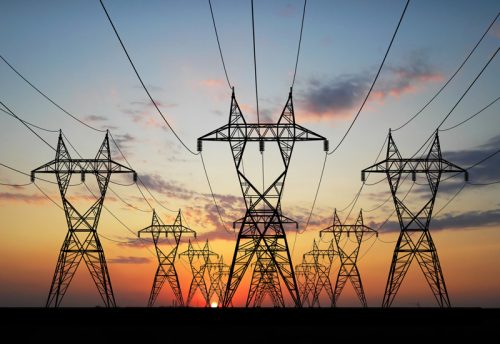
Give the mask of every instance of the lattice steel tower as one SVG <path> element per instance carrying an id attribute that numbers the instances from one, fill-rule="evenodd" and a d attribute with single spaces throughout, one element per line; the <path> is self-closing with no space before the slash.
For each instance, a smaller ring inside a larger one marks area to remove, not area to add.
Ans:
<path id="1" fill-rule="evenodd" d="M 203 136 L 198 139 L 198 150 L 202 151 L 202 141 L 221 141 L 230 142 L 233 158 L 246 206 L 246 212 L 241 223 L 224 298 L 224 307 L 229 305 L 248 267 L 257 251 L 262 247 L 265 251 L 265 257 L 272 260 L 293 300 L 295 306 L 300 307 L 301 303 L 287 241 L 283 223 L 292 222 L 281 213 L 281 196 L 295 142 L 300 141 L 324 141 L 324 149 L 328 151 L 328 141 L 323 137 L 295 123 L 295 119 L 291 91 L 287 102 L 277 123 L 247 123 L 236 100 L 233 88 L 229 118 L 229 123 Z M 260 150 L 264 151 L 264 144 L 266 142 L 277 142 L 282 158 L 284 168 L 280 175 L 262 191 L 246 175 L 242 165 L 242 158 L 248 142 L 259 142 Z"/>
<path id="2" fill-rule="evenodd" d="M 333 233 L 336 244 L 338 248 L 341 264 L 337 277 L 332 305 L 335 307 L 347 281 L 350 280 L 363 307 L 367 307 L 367 303 L 357 263 L 360 248 L 365 233 L 370 233 L 378 235 L 377 231 L 369 227 L 364 225 L 363 218 L 361 209 L 355 224 L 350 225 L 342 224 L 339 219 L 335 208 L 334 214 L 333 225 L 326 228 L 320 231 L 320 236 L 325 233 Z M 347 250 L 347 245 L 341 245 L 341 241 L 345 239 L 350 240 L 350 235 L 354 236 L 356 245 L 354 249 Z"/>
<path id="3" fill-rule="evenodd" d="M 179 210 L 176 219 L 172 225 L 164 225 L 159 218 L 153 209 L 152 224 L 138 232 L 138 236 L 146 234 L 151 234 L 152 236 L 159 264 L 155 274 L 153 284 L 148 302 L 148 307 L 152 307 L 154 304 L 166 280 L 170 286 L 175 296 L 175 302 L 177 306 L 184 306 L 183 296 L 175 266 L 175 261 L 182 234 L 193 234 L 196 238 L 196 231 L 182 225 L 182 219 L 181 210 Z M 173 236 L 175 241 L 175 245 L 167 255 L 160 249 L 160 237 L 164 234 L 167 238 L 169 234 Z"/>
<path id="4" fill-rule="evenodd" d="M 219 260 L 215 262 L 209 262 L 205 264 L 205 267 L 209 276 L 210 286 L 208 292 L 208 298 L 210 301 L 215 294 L 218 300 L 217 306 L 221 305 L 223 300 L 224 291 L 226 286 L 225 282 L 229 274 L 229 265 L 225 264 L 223 260 L 223 256 L 220 256 Z"/>
<path id="5" fill-rule="evenodd" d="M 303 255 L 304 260 L 308 261 L 312 260 L 315 272 L 314 277 L 314 287 L 312 291 L 312 301 L 310 304 L 311 308 L 315 306 L 320 307 L 319 298 L 322 291 L 325 290 L 333 307 L 334 304 L 334 296 L 331 281 L 329 276 L 334 259 L 338 253 L 334 248 L 333 239 L 330 243 L 328 249 L 319 249 L 315 239 L 313 242 L 313 249 Z"/>
<path id="6" fill-rule="evenodd" d="M 468 174 L 466 170 L 442 158 L 438 132 L 436 131 L 432 145 L 426 156 L 421 158 L 402 158 L 389 131 L 386 159 L 361 171 L 363 182 L 367 173 L 385 173 L 390 186 L 401 230 L 394 252 L 383 300 L 382 307 L 390 307 L 399 289 L 413 259 L 416 258 L 423 273 L 440 307 L 451 307 L 450 302 L 436 248 L 431 237 L 429 229 L 433 208 L 442 174 L 447 173 L 464 173 L 465 180 L 468 181 Z M 400 185 L 402 175 L 411 174 L 414 182 L 417 174 L 424 174 L 427 180 L 431 196 L 421 209 L 411 210 L 398 196 L 397 192 Z"/>
<path id="7" fill-rule="evenodd" d="M 194 249 L 192 244 L 189 239 L 188 249 L 185 251 L 179 254 L 179 256 L 187 256 L 192 272 L 193 278 L 191 282 L 187 301 L 185 306 L 189 306 L 197 290 L 200 290 L 204 298 L 206 303 L 205 305 L 206 307 L 210 306 L 210 301 L 207 287 L 206 282 L 204 278 L 207 266 L 206 264 L 210 262 L 210 257 L 214 257 L 219 258 L 218 254 L 214 252 L 209 249 L 208 240 L 206 242 L 203 249 Z M 196 258 L 201 261 L 196 262 L 195 259 Z"/>
<path id="8" fill-rule="evenodd" d="M 301 263 L 295 266 L 295 272 L 297 277 L 297 281 L 302 304 L 303 307 L 307 305 L 309 307 L 313 307 L 313 302 L 315 286 L 316 278 L 316 264 L 312 262 L 307 262 L 304 256 Z"/>
<path id="9" fill-rule="evenodd" d="M 62 245 L 46 304 L 46 307 L 58 307 L 61 302 L 83 257 L 83 259 L 106 307 L 115 307 L 116 304 L 103 249 L 97 233 L 97 228 L 111 174 L 118 173 L 132 173 L 135 182 L 137 178 L 136 172 L 131 169 L 112 160 L 107 132 L 104 140 L 95 158 L 91 159 L 72 159 L 67 149 L 60 131 L 55 159 L 31 171 L 31 178 L 34 182 L 36 174 L 55 174 L 63 204 L 68 228 L 68 232 Z M 87 174 L 92 174 L 96 177 L 100 193 L 98 198 L 89 209 L 84 212 L 79 211 L 66 197 L 69 184 L 73 174 L 79 174 L 83 183 Z"/>

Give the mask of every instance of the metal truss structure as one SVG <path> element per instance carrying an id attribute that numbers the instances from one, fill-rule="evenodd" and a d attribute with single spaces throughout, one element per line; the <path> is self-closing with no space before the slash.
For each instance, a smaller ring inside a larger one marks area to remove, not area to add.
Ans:
<path id="1" fill-rule="evenodd" d="M 389 133 L 386 159 L 361 171 L 363 181 L 366 173 L 384 173 L 387 177 L 399 222 L 401 231 L 395 248 L 383 299 L 382 307 L 390 307 L 414 258 L 416 259 L 440 307 L 447 307 L 451 306 L 436 248 L 434 244 L 429 230 L 432 213 L 438 189 L 442 175 L 446 173 L 456 174 L 463 173 L 466 181 L 468 180 L 468 174 L 466 170 L 442 158 L 438 132 L 436 131 L 431 147 L 425 157 L 417 158 L 403 158 L 397 148 L 390 131 Z M 400 185 L 402 176 L 411 174 L 414 182 L 417 174 L 424 174 L 428 184 L 431 197 L 420 209 L 412 210 L 399 197 L 397 192 Z"/>
<path id="2" fill-rule="evenodd" d="M 215 262 L 209 262 L 205 264 L 206 270 L 209 276 L 210 286 L 208 292 L 208 299 L 214 302 L 213 296 L 215 295 L 217 298 L 217 306 L 221 305 L 223 300 L 224 292 L 226 286 L 225 283 L 229 274 L 229 265 L 225 264 L 223 260 L 223 256 L 220 256 L 219 260 Z"/>
<path id="3" fill-rule="evenodd" d="M 184 302 L 177 272 L 175 266 L 175 262 L 180 241 L 183 234 L 193 234 L 196 238 L 196 231 L 182 225 L 182 220 L 181 209 L 172 225 L 164 225 L 154 210 L 153 212 L 151 225 L 143 229 L 138 232 L 138 237 L 145 234 L 151 234 L 152 236 L 158 260 L 158 266 L 155 275 L 148 303 L 148 308 L 153 306 L 166 280 L 173 291 L 175 298 L 175 304 L 178 306 L 184 306 Z M 166 238 L 170 235 L 175 239 L 175 245 L 167 255 L 160 249 L 160 238 L 163 234 Z"/>
<path id="4" fill-rule="evenodd" d="M 291 259 L 284 227 L 284 223 L 296 223 L 283 215 L 281 209 L 281 197 L 293 149 L 296 142 L 313 141 L 324 141 L 324 150 L 328 151 L 328 141 L 323 137 L 295 123 L 294 111 L 291 90 L 286 104 L 277 123 L 247 123 L 236 100 L 233 88 L 229 118 L 229 123 L 203 136 L 198 139 L 198 151 L 202 150 L 202 141 L 220 141 L 229 142 L 246 207 L 246 212 L 244 218 L 234 223 L 240 225 L 239 231 L 224 298 L 223 306 L 227 307 L 230 303 L 252 260 L 259 250 L 264 250 L 262 259 L 272 261 L 297 307 L 301 305 L 299 293 Z M 242 163 L 242 159 L 248 142 L 259 142 L 260 152 L 264 152 L 265 142 L 276 142 L 281 153 L 284 170 L 263 190 L 259 190 L 246 175 Z"/>
<path id="5" fill-rule="evenodd" d="M 361 210 L 355 223 L 351 225 L 342 224 L 338 217 L 337 213 L 335 208 L 334 214 L 333 225 L 326 228 L 320 231 L 320 237 L 325 233 L 332 233 L 338 248 L 341 264 L 338 274 L 335 287 L 334 296 L 332 300 L 332 306 L 335 307 L 348 279 L 354 288 L 357 295 L 363 307 L 367 307 L 367 303 L 358 267 L 357 266 L 357 261 L 363 237 L 365 233 L 372 233 L 378 235 L 377 231 L 369 227 L 364 225 L 363 218 Z M 351 234 L 355 239 L 356 247 L 348 251 L 345 245 L 341 245 L 341 241 L 345 239 L 350 240 Z"/>
<path id="6" fill-rule="evenodd" d="M 255 263 L 248 295 L 246 303 L 246 307 L 251 306 L 253 301 L 253 307 L 261 307 L 265 296 L 268 295 L 271 299 L 274 307 L 285 307 L 284 299 L 282 292 L 277 268 L 273 260 L 269 258 L 264 249 L 260 249 L 257 253 L 257 259 Z"/>
<path id="7" fill-rule="evenodd" d="M 296 265 L 295 269 L 299 291 L 301 297 L 302 307 L 306 306 L 311 307 L 313 306 L 313 300 L 315 287 L 316 275 L 316 263 L 308 263 L 304 257 L 300 264 Z"/>
<path id="8" fill-rule="evenodd" d="M 179 254 L 179 256 L 186 256 L 190 264 L 193 277 L 191 282 L 186 306 L 189 306 L 197 290 L 199 289 L 205 301 L 205 306 L 210 307 L 210 301 L 207 287 L 205 279 L 205 274 L 207 267 L 207 265 L 210 261 L 210 257 L 219 257 L 219 255 L 209 249 L 208 240 L 206 242 L 203 249 L 194 249 L 190 240 L 189 239 L 188 249 L 185 251 Z"/>
<path id="9" fill-rule="evenodd" d="M 313 249 L 302 256 L 306 262 L 311 260 L 314 265 L 314 287 L 312 291 L 312 302 L 310 303 L 310 307 L 320 307 L 319 297 L 322 291 L 325 290 L 331 302 L 332 306 L 334 305 L 334 296 L 331 281 L 329 276 L 334 259 L 338 252 L 334 248 L 333 239 L 330 243 L 328 249 L 319 249 L 315 239 L 313 242 Z M 309 293 L 308 289 L 305 293 Z"/>
<path id="10" fill-rule="evenodd" d="M 116 303 L 102 246 L 97 233 L 97 229 L 108 185 L 112 174 L 132 174 L 135 182 L 137 178 L 136 172 L 131 169 L 112 160 L 107 132 L 105 138 L 94 159 L 72 159 L 67 149 L 60 131 L 55 159 L 31 171 L 31 179 L 33 183 L 37 174 L 55 174 L 56 176 L 68 227 L 68 231 L 61 248 L 46 304 L 46 307 L 59 307 L 80 263 L 83 259 L 106 307 L 115 307 Z M 68 200 L 67 195 L 69 184 L 73 174 L 79 174 L 84 183 L 86 174 L 91 174 L 96 177 L 100 193 L 97 199 L 87 211 L 81 212 Z"/>

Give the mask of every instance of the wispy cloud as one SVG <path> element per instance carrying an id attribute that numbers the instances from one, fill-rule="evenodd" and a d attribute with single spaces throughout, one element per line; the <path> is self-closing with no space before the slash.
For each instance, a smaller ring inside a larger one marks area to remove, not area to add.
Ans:
<path id="1" fill-rule="evenodd" d="M 152 260 L 150 259 L 145 257 L 127 256 L 117 256 L 119 257 L 108 259 L 109 264 L 110 263 L 121 264 L 144 264 L 148 263 Z"/>
<path id="2" fill-rule="evenodd" d="M 106 121 L 109 119 L 103 116 L 94 115 L 90 115 L 85 117 L 84 116 L 84 121 L 87 122 L 101 122 Z"/>
<path id="3" fill-rule="evenodd" d="M 142 181 L 149 189 L 162 194 L 168 197 L 186 200 L 190 199 L 194 196 L 195 192 L 172 180 L 168 181 L 165 180 L 160 176 L 156 174 L 141 174 L 140 177 Z"/>
<path id="4" fill-rule="evenodd" d="M 367 93 L 374 75 L 365 72 L 357 74 L 344 74 L 333 80 L 326 81 L 315 79 L 310 79 L 304 93 L 298 96 L 298 101 L 306 111 L 300 119 L 315 121 L 350 118 Z M 388 97 L 398 97 L 404 94 L 415 92 L 427 83 L 438 81 L 442 79 L 442 75 L 434 71 L 423 54 L 419 53 L 414 53 L 405 65 L 397 67 L 386 67 L 384 74 L 378 81 L 370 97 L 371 101 L 383 102 Z"/>
<path id="5" fill-rule="evenodd" d="M 45 196 L 37 194 L 9 193 L 11 192 L 1 192 L 0 195 L 0 202 L 19 202 L 33 204 L 40 204 L 45 203 L 50 201 L 45 197 Z"/>
<path id="6" fill-rule="evenodd" d="M 474 228 L 478 229 L 483 227 L 496 226 L 500 225 L 500 209 L 492 209 L 494 210 L 480 211 L 473 211 L 455 214 L 448 214 L 432 219 L 430 226 L 430 230 L 440 230 L 465 229 Z M 396 232 L 400 231 L 399 223 L 395 221 L 388 221 L 380 232 Z M 382 223 L 372 221 L 368 224 L 373 228 L 379 228 Z"/>
<path id="7" fill-rule="evenodd" d="M 199 81 L 199 85 L 200 85 L 204 87 L 211 88 L 218 88 L 222 86 L 224 86 L 225 81 L 222 79 L 207 79 Z"/>

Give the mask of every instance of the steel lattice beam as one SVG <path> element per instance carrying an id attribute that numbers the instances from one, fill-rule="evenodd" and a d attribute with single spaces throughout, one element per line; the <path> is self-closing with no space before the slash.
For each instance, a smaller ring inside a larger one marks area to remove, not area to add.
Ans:
<path id="1" fill-rule="evenodd" d="M 209 295 L 205 279 L 205 273 L 207 269 L 207 263 L 210 263 L 210 257 L 214 257 L 219 258 L 218 254 L 210 250 L 207 239 L 203 249 L 194 249 L 190 240 L 189 239 L 188 249 L 185 251 L 179 254 L 179 256 L 187 256 L 190 265 L 193 277 L 190 286 L 186 306 L 189 306 L 197 290 L 200 290 L 204 298 L 206 307 L 210 307 L 210 302 Z"/>
<path id="2" fill-rule="evenodd" d="M 116 173 L 132 173 L 135 182 L 137 178 L 136 172 L 112 160 L 107 132 L 104 140 L 94 159 L 72 159 L 67 149 L 60 131 L 55 159 L 31 171 L 31 178 L 34 182 L 36 174 L 55 174 L 56 176 L 68 227 L 68 231 L 60 251 L 58 260 L 45 307 L 59 307 L 82 259 L 86 265 L 106 307 L 115 307 L 116 303 L 102 246 L 97 233 L 97 228 L 111 174 Z M 96 177 L 100 193 L 98 198 L 90 208 L 83 213 L 77 210 L 69 201 L 66 196 L 71 178 L 74 173 L 81 175 L 82 182 L 85 182 L 85 174 L 91 174 Z"/>
<path id="3" fill-rule="evenodd" d="M 371 228 L 364 225 L 363 218 L 361 209 L 355 224 L 350 225 L 342 224 L 338 217 L 337 213 L 335 208 L 334 214 L 333 225 L 326 228 L 320 231 L 320 236 L 326 233 L 333 233 L 334 238 L 337 246 L 341 262 L 341 265 L 337 276 L 332 306 L 335 307 L 348 279 L 354 288 L 357 295 L 363 307 L 367 307 L 367 303 L 357 263 L 358 257 L 364 234 L 371 233 L 378 235 L 378 232 Z M 351 235 L 355 237 L 356 247 L 348 251 L 344 245 L 341 246 L 341 241 L 347 238 L 348 240 Z"/>
<path id="4" fill-rule="evenodd" d="M 385 173 L 390 187 L 401 230 L 394 252 L 383 300 L 382 307 L 390 307 L 414 258 L 416 259 L 440 307 L 447 307 L 451 306 L 436 248 L 434 244 L 429 230 L 432 213 L 441 177 L 445 173 L 464 173 L 465 180 L 468 181 L 468 174 L 466 170 L 442 158 L 438 132 L 436 131 L 432 144 L 426 156 L 421 158 L 415 158 L 403 159 L 389 131 L 386 159 L 361 171 L 363 180 L 367 173 Z M 402 176 L 406 174 L 412 174 L 412 178 L 415 182 L 417 173 L 425 175 L 431 195 L 430 199 L 425 203 L 423 207 L 414 211 L 410 210 L 398 196 L 397 192 L 400 185 Z"/>
<path id="5" fill-rule="evenodd" d="M 152 217 L 152 224 L 138 232 L 138 237 L 145 234 L 151 234 L 153 239 L 154 244 L 158 260 L 158 266 L 155 275 L 148 303 L 148 307 L 152 307 L 154 304 L 166 280 L 168 282 L 175 296 L 175 302 L 177 306 L 184 306 L 184 302 L 177 272 L 175 266 L 175 261 L 182 234 L 193 234 L 196 238 L 196 231 L 182 225 L 182 219 L 181 210 L 179 210 L 177 217 L 172 225 L 164 225 L 154 210 Z M 161 250 L 159 240 L 163 233 L 167 238 L 169 234 L 173 236 L 175 241 L 175 245 L 167 255 Z"/>
<path id="6" fill-rule="evenodd" d="M 229 142 L 238 176 L 246 207 L 245 217 L 237 222 L 240 227 L 225 293 L 223 305 L 227 307 L 230 303 L 247 269 L 258 251 L 263 249 L 272 261 L 297 307 L 301 306 L 300 297 L 291 259 L 283 223 L 293 222 L 281 214 L 281 196 L 295 142 L 300 141 L 324 141 L 324 148 L 328 149 L 328 144 L 325 138 L 296 124 L 291 93 L 277 123 L 269 124 L 258 123 L 254 124 L 247 124 L 236 100 L 233 88 L 229 118 L 228 124 L 221 127 L 203 136 L 198 139 L 198 150 L 202 151 L 202 141 L 222 141 Z M 266 189 L 260 190 L 249 179 L 245 173 L 241 161 L 248 142 L 260 142 L 262 151 L 265 141 L 277 143 L 281 154 L 284 167 L 283 171 L 278 176 Z"/>

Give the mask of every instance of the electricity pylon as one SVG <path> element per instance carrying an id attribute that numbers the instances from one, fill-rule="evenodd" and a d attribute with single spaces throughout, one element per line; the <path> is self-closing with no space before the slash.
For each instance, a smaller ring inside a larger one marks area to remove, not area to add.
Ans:
<path id="1" fill-rule="evenodd" d="M 311 307 L 313 306 L 313 301 L 316 277 L 316 263 L 308 263 L 304 257 L 300 264 L 296 265 L 295 270 L 297 277 L 298 286 L 301 297 L 302 307 L 306 306 Z"/>
<path id="2" fill-rule="evenodd" d="M 215 262 L 209 262 L 205 264 L 206 269 L 209 276 L 210 286 L 208 292 L 208 299 L 213 301 L 212 297 L 215 295 L 218 301 L 217 306 L 222 305 L 223 296 L 225 288 L 225 281 L 229 274 L 229 265 L 225 264 L 223 260 L 223 256 L 220 256 L 219 260 Z"/>
<path id="3" fill-rule="evenodd" d="M 301 303 L 287 241 L 284 223 L 294 223 L 282 214 L 281 207 L 281 196 L 295 142 L 312 141 L 324 141 L 324 149 L 328 151 L 328 141 L 323 137 L 295 123 L 292 95 L 291 90 L 287 102 L 277 123 L 247 123 L 236 100 L 233 88 L 229 118 L 229 123 L 203 136 L 198 139 L 198 151 L 202 150 L 202 141 L 224 141 L 230 143 L 233 158 L 246 206 L 245 216 L 240 221 L 236 221 L 240 226 L 224 299 L 223 307 L 229 305 L 248 267 L 259 248 L 265 249 L 267 258 L 272 260 L 293 300 L 296 307 L 300 307 Z M 265 142 L 277 142 L 282 158 L 284 169 L 265 189 L 259 190 L 245 173 L 242 163 L 243 155 L 248 142 L 259 142 L 260 151 L 263 152 Z"/>
<path id="4" fill-rule="evenodd" d="M 322 291 L 325 290 L 333 307 L 334 301 L 334 296 L 331 281 L 329 276 L 334 259 L 338 252 L 334 248 L 333 239 L 330 243 L 328 249 L 319 249 L 315 239 L 313 242 L 313 249 L 303 255 L 304 260 L 308 261 L 308 257 L 312 258 L 312 262 L 314 266 L 315 273 L 314 278 L 314 286 L 312 290 L 312 301 L 310 305 L 312 307 L 316 306 L 320 308 L 319 297 Z"/>
<path id="5" fill-rule="evenodd" d="M 179 256 L 184 256 L 188 257 L 193 277 L 191 282 L 187 301 L 185 306 L 189 306 L 197 290 L 199 289 L 206 302 L 205 307 L 209 307 L 210 303 L 206 282 L 204 277 L 206 270 L 206 264 L 210 262 L 210 257 L 219 257 L 217 254 L 209 249 L 208 240 L 206 242 L 203 249 L 194 249 L 189 239 L 188 249 L 185 251 L 179 254 Z"/>
<path id="6" fill-rule="evenodd" d="M 326 228 L 320 231 L 320 237 L 325 233 L 333 233 L 336 244 L 338 248 L 341 264 L 337 277 L 334 294 L 331 306 L 335 307 L 347 281 L 350 280 L 363 307 L 367 307 L 367 303 L 357 263 L 360 247 L 365 233 L 373 233 L 378 235 L 377 231 L 363 224 L 363 218 L 361 209 L 355 224 L 350 225 L 342 224 L 339 219 L 335 208 L 334 214 L 333 225 Z M 355 239 L 356 247 L 348 251 L 345 245 L 341 245 L 341 241 L 345 239 L 350 240 L 351 233 Z"/>
<path id="7" fill-rule="evenodd" d="M 184 306 L 184 302 L 177 272 L 175 266 L 175 261 L 182 234 L 193 234 L 196 238 L 196 231 L 182 225 L 182 219 L 181 210 L 179 210 L 176 219 L 172 225 L 164 225 L 153 209 L 152 224 L 138 232 L 138 237 L 145 234 L 151 234 L 153 239 L 154 244 L 158 260 L 158 266 L 155 275 L 148 303 L 148 307 L 152 307 L 154 304 L 163 286 L 165 281 L 168 281 L 176 300 L 176 305 L 180 306 Z M 169 234 L 174 237 L 175 245 L 168 254 L 164 253 L 159 246 L 160 237 L 163 233 L 167 238 Z"/>
<path id="8" fill-rule="evenodd" d="M 122 174 L 132 173 L 135 182 L 137 178 L 136 172 L 131 169 L 112 160 L 107 131 L 103 142 L 94 159 L 72 159 L 67 149 L 60 131 L 55 159 L 31 171 L 31 179 L 33 183 L 37 174 L 55 174 L 56 176 L 68 227 L 68 231 L 61 248 L 52 282 L 45 307 L 59 307 L 82 259 L 82 257 L 106 307 L 115 307 L 116 304 L 103 249 L 97 233 L 97 228 L 108 185 L 112 174 L 118 173 Z M 78 211 L 66 196 L 71 178 L 73 174 L 79 174 L 84 183 L 86 174 L 92 174 L 96 177 L 100 193 L 98 198 L 89 209 L 84 212 Z"/>
<path id="9" fill-rule="evenodd" d="M 261 306 L 266 295 L 269 295 L 273 303 L 273 307 L 285 307 L 284 300 L 279 279 L 278 270 L 272 258 L 267 254 L 267 250 L 264 248 L 260 248 L 257 252 L 257 259 L 255 263 L 248 295 L 247 297 L 246 306 L 249 307 L 253 303 L 253 307 L 261 307 Z M 271 245 L 271 247 L 275 247 L 276 242 Z"/>
<path id="10" fill-rule="evenodd" d="M 436 131 L 433 142 L 426 156 L 421 158 L 402 158 L 389 131 L 386 159 L 361 171 L 363 182 L 367 173 L 382 173 L 386 174 L 393 198 L 401 230 L 394 252 L 383 300 L 382 307 L 390 307 L 399 289 L 413 259 L 416 258 L 425 277 L 440 307 L 447 307 L 451 306 L 436 248 L 434 244 L 429 230 L 432 213 L 441 177 L 445 173 L 464 173 L 464 179 L 468 181 L 468 171 L 442 158 L 438 132 Z M 424 174 L 429 186 L 431 197 L 420 209 L 411 210 L 397 194 L 402 175 L 411 174 L 414 182 L 417 174 Z"/>

